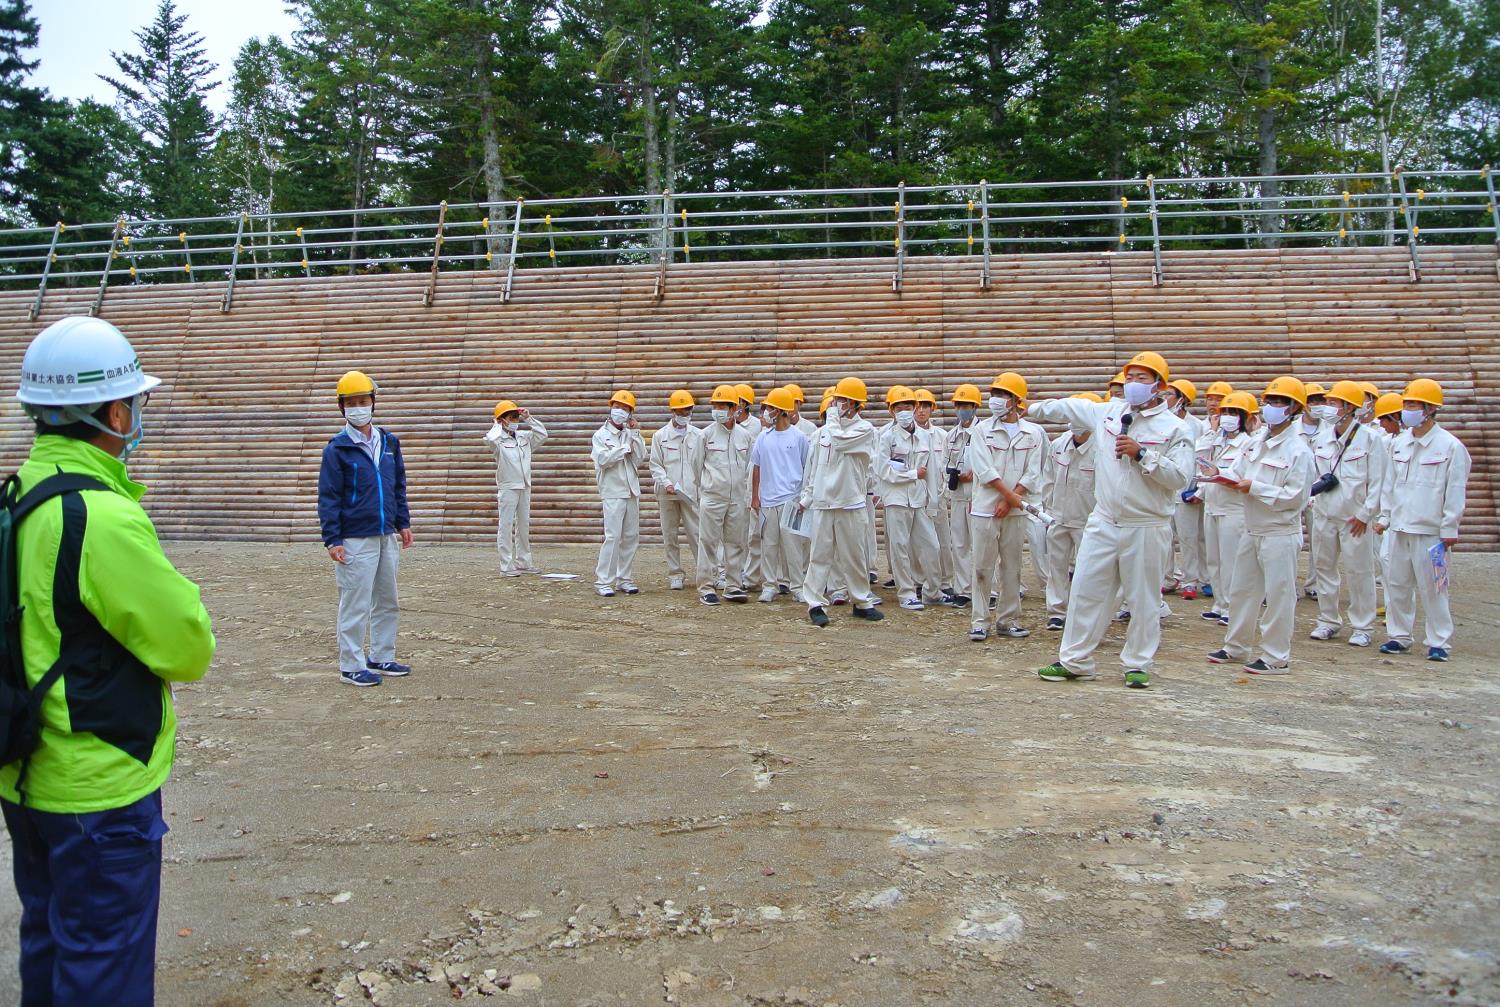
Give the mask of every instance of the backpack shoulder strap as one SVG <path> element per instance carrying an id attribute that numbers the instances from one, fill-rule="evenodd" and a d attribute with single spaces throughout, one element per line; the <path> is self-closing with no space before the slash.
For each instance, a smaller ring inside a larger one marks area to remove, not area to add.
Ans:
<path id="1" fill-rule="evenodd" d="M 85 490 L 106 490 L 110 488 L 95 477 L 76 473 L 60 472 L 46 478 L 22 495 L 11 506 L 11 518 L 13 526 L 19 525 L 21 521 L 39 506 L 54 497 Z"/>

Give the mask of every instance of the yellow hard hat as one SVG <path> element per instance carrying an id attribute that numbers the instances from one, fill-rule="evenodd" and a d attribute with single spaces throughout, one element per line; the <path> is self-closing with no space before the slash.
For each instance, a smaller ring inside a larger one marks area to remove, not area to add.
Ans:
<path id="1" fill-rule="evenodd" d="M 1018 401 L 1027 399 L 1028 387 L 1026 381 L 1022 376 L 1014 372 L 1005 372 L 998 375 L 991 384 L 991 391 L 998 389 L 1011 393 Z"/>
<path id="2" fill-rule="evenodd" d="M 825 415 L 833 400 L 833 395 L 826 395 L 821 399 L 819 407 L 819 416 Z"/>
<path id="3" fill-rule="evenodd" d="M 977 386 L 972 384 L 960 384 L 955 390 L 952 397 L 953 403 L 965 403 L 977 406 L 982 404 L 981 394 Z"/>
<path id="4" fill-rule="evenodd" d="M 1378 386 L 1371 382 L 1366 381 L 1357 383 L 1365 394 L 1370 398 L 1374 399 L 1378 399 L 1381 394 Z"/>
<path id="5" fill-rule="evenodd" d="M 915 400 L 919 403 L 926 403 L 935 407 L 938 404 L 935 396 L 931 390 L 924 388 L 918 388 L 914 390 Z"/>
<path id="6" fill-rule="evenodd" d="M 1365 400 L 1365 393 L 1360 384 L 1351 380 L 1341 380 L 1334 383 L 1326 394 L 1327 398 L 1340 400 L 1358 408 L 1363 408 Z"/>
<path id="7" fill-rule="evenodd" d="M 1189 404 L 1195 402 L 1198 393 L 1194 384 L 1189 379 L 1177 379 L 1169 383 L 1171 387 L 1175 389 L 1186 398 Z"/>
<path id="8" fill-rule="evenodd" d="M 1266 387 L 1262 397 L 1276 396 L 1289 398 L 1304 408 L 1307 404 L 1307 394 L 1306 387 L 1303 382 L 1292 376 L 1283 376 L 1272 380 Z"/>
<path id="9" fill-rule="evenodd" d="M 691 407 L 695 406 L 695 400 L 692 394 L 687 389 L 680 389 L 671 393 L 669 400 L 669 409 L 675 410 L 680 408 Z"/>
<path id="10" fill-rule="evenodd" d="M 1403 407 L 1402 394 L 1392 392 L 1383 394 L 1377 400 L 1374 411 L 1375 417 L 1379 418 L 1400 413 Z"/>
<path id="11" fill-rule="evenodd" d="M 636 398 L 631 391 L 622 389 L 614 392 L 609 401 L 610 405 L 621 404 L 627 406 L 633 411 L 636 407 Z"/>
<path id="12" fill-rule="evenodd" d="M 1096 392 L 1088 391 L 1084 391 L 1071 396 L 1072 398 L 1081 399 L 1096 403 L 1103 403 L 1107 400 Z"/>
<path id="13" fill-rule="evenodd" d="M 1443 393 L 1440 385 L 1431 379 L 1419 378 L 1410 382 L 1402 394 L 1402 399 L 1408 401 L 1417 401 L 1436 406 L 1443 406 Z"/>
<path id="14" fill-rule="evenodd" d="M 836 389 L 836 385 L 830 385 L 825 388 L 822 393 L 822 398 L 829 398 L 835 395 Z"/>
<path id="15" fill-rule="evenodd" d="M 1123 367 L 1108 384 L 1111 385 L 1123 385 L 1125 382 L 1125 373 Z"/>
<path id="16" fill-rule="evenodd" d="M 767 393 L 763 401 L 764 405 L 789 413 L 795 410 L 797 403 L 791 392 L 787 388 L 782 387 L 773 389 Z"/>
<path id="17" fill-rule="evenodd" d="M 915 401 L 915 394 L 911 388 L 903 385 L 895 385 L 890 388 L 886 395 L 886 403 L 888 406 L 897 403 Z"/>
<path id="18" fill-rule="evenodd" d="M 1259 411 L 1259 405 L 1255 398 L 1250 393 L 1242 391 L 1231 391 L 1221 403 L 1221 409 L 1233 409 L 1240 410 L 1250 415 L 1256 415 Z"/>
<path id="19" fill-rule="evenodd" d="M 1210 384 L 1205 393 L 1206 397 L 1218 397 L 1222 398 L 1235 391 L 1230 383 L 1220 380 Z"/>
<path id="20" fill-rule="evenodd" d="M 1327 390 L 1324 386 L 1317 382 L 1304 382 L 1304 389 L 1308 398 L 1319 397 L 1323 397 L 1327 395 Z"/>
<path id="21" fill-rule="evenodd" d="M 1121 370 L 1122 379 L 1126 369 L 1133 366 L 1146 368 L 1157 374 L 1163 384 L 1170 382 L 1170 377 L 1168 365 L 1164 357 L 1153 351 L 1142 351 L 1135 354 Z"/>
<path id="22" fill-rule="evenodd" d="M 799 406 L 806 402 L 806 397 L 800 385 L 793 383 L 789 383 L 783 387 L 792 395 L 794 400 Z"/>
<path id="23" fill-rule="evenodd" d="M 714 388 L 710 400 L 711 404 L 722 404 L 737 406 L 742 401 L 737 386 L 722 384 Z"/>
<path id="24" fill-rule="evenodd" d="M 734 386 L 734 389 L 741 401 L 748 405 L 754 405 L 756 402 L 756 394 L 754 388 L 748 384 L 742 383 Z"/>
<path id="25" fill-rule="evenodd" d="M 868 400 L 868 393 L 866 385 L 860 378 L 850 376 L 839 380 L 834 387 L 834 396 L 846 398 L 864 405 Z"/>
<path id="26" fill-rule="evenodd" d="M 519 406 L 514 402 L 510 400 L 501 400 L 494 408 L 493 415 L 496 420 L 509 413 L 519 411 Z"/>
<path id="27" fill-rule="evenodd" d="M 345 373 L 338 381 L 336 387 L 336 396 L 341 400 L 347 396 L 363 394 L 374 394 L 377 389 L 376 384 L 363 371 L 352 370 Z"/>

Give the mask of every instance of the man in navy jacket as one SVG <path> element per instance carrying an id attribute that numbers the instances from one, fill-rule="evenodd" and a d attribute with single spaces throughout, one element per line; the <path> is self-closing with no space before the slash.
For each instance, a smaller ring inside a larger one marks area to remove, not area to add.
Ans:
<path id="1" fill-rule="evenodd" d="M 384 677 L 407 676 L 413 669 L 396 661 L 395 647 L 399 614 L 396 582 L 400 551 L 413 543 L 406 494 L 406 476 L 399 440 L 391 433 L 372 424 L 377 385 L 361 371 L 349 371 L 337 382 L 337 399 L 346 424 L 324 448 L 319 479 L 319 514 L 323 542 L 335 564 L 339 598 L 338 625 L 340 677 L 345 683 L 361 687 L 380 685 Z M 364 648 L 367 631 L 370 649 Z"/>

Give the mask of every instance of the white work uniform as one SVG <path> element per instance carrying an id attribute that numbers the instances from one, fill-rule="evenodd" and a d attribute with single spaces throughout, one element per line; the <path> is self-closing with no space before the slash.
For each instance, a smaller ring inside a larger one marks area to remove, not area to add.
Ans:
<path id="1" fill-rule="evenodd" d="M 1045 594 L 1048 617 L 1065 617 L 1069 597 L 1071 567 L 1082 540 L 1084 528 L 1095 504 L 1095 472 L 1093 446 L 1090 439 L 1076 445 L 1074 433 L 1068 429 L 1053 439 L 1050 448 L 1052 475 L 1046 499 L 1046 508 L 1056 521 L 1047 531 L 1046 558 L 1048 569 Z"/>
<path id="2" fill-rule="evenodd" d="M 1302 534 L 1301 547 L 1309 553 L 1309 560 L 1306 575 L 1301 585 L 1305 591 L 1312 592 L 1316 589 L 1317 573 L 1311 557 L 1314 551 L 1313 511 L 1308 507 L 1302 515 Z M 1305 443 L 1311 452 L 1322 430 L 1329 425 L 1318 420 L 1310 424 L 1305 421 L 1311 414 L 1303 412 L 1301 424 L 1296 424 Z"/>
<path id="3" fill-rule="evenodd" d="M 532 483 L 532 452 L 547 439 L 547 431 L 539 419 L 532 417 L 510 434 L 497 421 L 484 438 L 495 454 L 498 508 L 497 548 L 501 573 L 507 575 L 533 570 L 529 536 L 529 517 Z"/>
<path id="4" fill-rule="evenodd" d="M 1070 398 L 1031 403 L 1027 415 L 1039 421 L 1067 423 L 1076 428 L 1091 428 L 1095 482 L 1095 506 L 1085 526 L 1077 556 L 1058 662 L 1078 675 L 1095 675 L 1094 653 L 1112 621 L 1117 595 L 1137 617 L 1130 621 L 1120 659 L 1124 670 L 1150 671 L 1160 642 L 1161 620 L 1152 617 L 1160 606 L 1160 580 L 1170 542 L 1170 523 L 1175 500 L 1194 472 L 1194 449 L 1186 426 L 1161 403 L 1134 413 L 1128 434 L 1141 445 L 1141 458 L 1116 457 L 1115 446 L 1128 406 L 1122 399 L 1099 403 Z"/>
<path id="5" fill-rule="evenodd" d="M 633 563 L 639 543 L 639 504 L 640 488 L 637 465 L 646 459 L 646 448 L 638 429 L 616 426 L 607 420 L 592 436 L 591 457 L 595 470 L 597 489 L 602 502 L 604 539 L 596 567 L 596 588 L 607 589 L 633 582 Z"/>
<path id="6" fill-rule="evenodd" d="M 670 421 L 652 434 L 649 451 L 649 465 L 659 512 L 669 577 L 676 578 L 686 576 L 681 561 L 679 531 L 685 531 L 690 554 L 696 557 L 698 548 L 697 493 L 695 476 L 688 463 L 688 445 L 698 429 L 689 423 L 679 426 Z"/>
<path id="7" fill-rule="evenodd" d="M 994 515 L 1004 496 L 990 484 L 996 481 L 1028 498 L 1036 498 L 1042 488 L 1043 456 L 1048 452 L 1048 440 L 1044 429 L 1027 419 L 1017 421 L 1013 436 L 997 417 L 991 417 L 976 423 L 968 447 L 969 467 L 974 474 L 970 513 L 972 546 L 971 585 L 971 625 L 974 630 L 988 629 L 990 620 L 989 601 L 998 569 L 999 580 L 995 624 L 1017 624 L 1020 616 L 1020 578 L 1023 546 L 1030 517 L 1023 509 L 1013 509 L 998 520 Z"/>
<path id="8" fill-rule="evenodd" d="M 763 559 L 762 528 L 760 522 L 754 520 L 748 509 L 751 490 L 751 468 L 747 460 L 743 498 L 746 502 L 746 542 L 745 559 L 741 581 L 743 586 L 750 586 L 768 577 L 780 578 L 780 571 L 766 570 Z M 751 433 L 751 449 L 757 440 L 772 428 L 764 425 L 758 417 L 753 418 L 742 425 Z"/>
<path id="9" fill-rule="evenodd" d="M 1174 537 L 1177 557 L 1175 564 L 1169 564 L 1170 571 L 1165 579 L 1167 583 L 1177 582 L 1185 589 L 1195 589 L 1205 580 L 1205 536 L 1202 504 L 1183 501 L 1179 495 L 1173 518 Z M 1208 425 L 1201 419 L 1189 413 L 1180 418 L 1187 424 L 1190 437 L 1196 448 Z"/>
<path id="10" fill-rule="evenodd" d="M 789 427 L 784 431 L 769 430 L 757 438 L 751 453 L 751 466 L 759 472 L 759 512 L 750 518 L 760 524 L 763 568 L 762 589 L 774 592 L 783 582 L 795 594 L 800 594 L 808 556 L 808 538 L 785 530 L 782 526 L 783 510 L 796 507 L 811 446 L 807 438 L 797 427 Z"/>
<path id="11" fill-rule="evenodd" d="M 1341 629 L 1340 604 L 1341 585 L 1349 589 L 1349 621 L 1353 631 L 1374 634 L 1376 617 L 1376 535 L 1372 527 L 1379 516 L 1380 493 L 1388 457 L 1379 433 L 1353 421 L 1342 436 L 1333 424 L 1323 426 L 1313 448 L 1317 477 L 1333 472 L 1339 484 L 1311 499 L 1311 560 L 1316 576 L 1320 627 L 1333 630 Z M 1353 518 L 1370 526 L 1357 538 L 1347 524 Z M 1340 566 L 1347 577 L 1341 583 Z"/>
<path id="12" fill-rule="evenodd" d="M 1250 480 L 1249 494 L 1243 494 L 1244 532 L 1236 549 L 1228 628 L 1223 649 L 1235 660 L 1248 660 L 1259 622 L 1262 658 L 1269 666 L 1284 667 L 1289 663 L 1297 597 L 1297 561 L 1301 536 L 1301 517 L 1309 499 L 1309 488 L 1315 478 L 1313 456 L 1296 421 L 1273 436 L 1268 426 L 1257 434 L 1227 474 L 1236 480 Z"/>
<path id="13" fill-rule="evenodd" d="M 1047 527 L 1038 518 L 1027 515 L 1026 542 L 1034 573 L 1044 598 L 1048 580 L 1049 567 L 1047 559 Z M 1034 502 L 1043 505 L 1050 494 L 1054 476 L 1050 444 L 1043 444 L 1041 483 Z M 1044 443 L 1048 434 L 1043 430 Z"/>
<path id="14" fill-rule="evenodd" d="M 714 421 L 696 432 L 690 444 L 690 460 L 698 490 L 699 547 L 697 561 L 699 595 L 714 593 L 721 554 L 726 591 L 744 590 L 749 536 L 749 482 L 750 454 L 756 436 L 745 425 L 737 423 L 731 428 Z"/>
<path id="15" fill-rule="evenodd" d="M 808 439 L 810 443 L 815 439 L 819 429 L 819 426 L 808 418 L 799 416 L 798 420 L 793 427 L 805 435 Z"/>
<path id="16" fill-rule="evenodd" d="M 924 583 L 934 596 L 939 588 L 936 580 L 924 581 L 923 576 L 936 578 L 937 541 L 935 531 L 927 515 L 929 488 L 932 482 L 930 438 L 928 432 L 914 425 L 909 431 L 894 422 L 878 434 L 874 468 L 878 492 L 884 507 L 886 540 L 891 570 L 899 597 L 903 602 L 918 600 L 918 583 Z"/>
<path id="17" fill-rule="evenodd" d="M 876 448 L 876 428 L 860 416 L 846 420 L 836 416 L 835 407 L 814 441 L 800 499 L 801 507 L 815 511 L 808 568 L 804 579 L 803 594 L 809 609 L 827 607 L 830 586 L 844 585 L 857 608 L 871 608 L 876 602 L 869 588 L 866 537 L 870 471 Z"/>
<path id="18" fill-rule="evenodd" d="M 1204 498 L 1207 570 L 1215 593 L 1209 610 L 1222 618 L 1227 617 L 1233 588 L 1235 556 L 1244 531 L 1244 496 L 1229 488 L 1212 482 L 1199 483 L 1199 492 Z M 1221 433 L 1210 435 L 1207 450 L 1199 452 L 1225 474 L 1229 472 L 1252 440 L 1252 435 L 1240 429 L 1226 438 Z"/>
<path id="19" fill-rule="evenodd" d="M 959 597 L 969 597 L 971 593 L 972 541 L 969 513 L 973 483 L 968 458 L 968 446 L 977 419 L 967 426 L 959 425 L 945 433 L 943 491 L 950 544 L 953 556 L 953 590 Z M 948 469 L 959 469 L 960 479 L 955 488 L 949 489 Z"/>
<path id="20" fill-rule="evenodd" d="M 937 542 L 936 565 L 929 567 L 924 563 L 925 557 L 918 556 L 918 571 L 925 595 L 934 598 L 952 593 L 955 580 L 954 556 L 947 510 L 946 488 L 947 478 L 945 469 L 949 431 L 930 423 L 927 427 L 921 428 L 928 438 L 928 452 L 924 464 L 928 471 L 928 493 L 925 517 Z"/>
<path id="21" fill-rule="evenodd" d="M 1416 598 L 1420 598 L 1425 617 L 1425 646 L 1450 649 L 1453 632 L 1448 593 L 1436 584 L 1430 550 L 1444 539 L 1457 539 L 1464 509 L 1471 459 L 1467 448 L 1455 437 L 1435 422 L 1426 433 L 1418 438 L 1412 429 L 1405 429 L 1395 438 L 1390 465 L 1382 483 L 1380 523 L 1387 528 L 1385 535 L 1392 536 L 1389 577 L 1386 582 L 1386 623 L 1389 639 L 1411 646 L 1416 616 Z"/>

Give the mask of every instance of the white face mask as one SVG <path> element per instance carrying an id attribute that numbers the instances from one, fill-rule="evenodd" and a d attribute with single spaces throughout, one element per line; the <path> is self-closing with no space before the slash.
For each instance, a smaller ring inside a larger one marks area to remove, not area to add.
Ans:
<path id="1" fill-rule="evenodd" d="M 1125 384 L 1123 393 L 1126 401 L 1132 408 L 1139 408 L 1149 402 L 1156 395 L 1156 387 L 1154 383 L 1148 384 L 1140 382 L 1130 381 Z"/>
<path id="2" fill-rule="evenodd" d="M 1404 427 L 1413 428 L 1421 425 L 1427 419 L 1425 410 L 1418 408 L 1413 408 L 1405 407 L 1400 411 L 1401 422 Z"/>
<path id="3" fill-rule="evenodd" d="M 725 408 L 717 408 L 710 411 L 714 421 L 721 424 L 727 425 L 731 416 L 730 410 Z"/>
<path id="4" fill-rule="evenodd" d="M 672 424 L 679 428 L 683 428 L 689 425 L 692 414 L 684 415 L 674 414 L 672 418 Z"/>
<path id="5" fill-rule="evenodd" d="M 915 415 L 913 411 L 906 410 L 896 413 L 895 418 L 897 423 L 904 429 L 909 430 L 913 428 L 915 424 Z"/>
<path id="6" fill-rule="evenodd" d="M 626 424 L 630 418 L 630 411 L 621 407 L 612 407 L 609 415 L 612 422 L 618 426 L 622 426 Z"/>
<path id="7" fill-rule="evenodd" d="M 347 407 L 345 411 L 345 417 L 349 424 L 357 428 L 365 427 L 371 423 L 373 416 L 373 406 L 359 406 L 355 407 Z"/>
<path id="8" fill-rule="evenodd" d="M 1311 412 L 1317 420 L 1325 422 L 1335 422 L 1339 417 L 1339 407 L 1330 405 L 1324 405 L 1312 408 Z"/>
<path id="9" fill-rule="evenodd" d="M 1226 412 L 1220 414 L 1219 421 L 1220 430 L 1232 434 L 1240 431 L 1240 417 L 1236 414 Z"/>
<path id="10" fill-rule="evenodd" d="M 1289 418 L 1291 412 L 1290 407 L 1272 404 L 1264 404 L 1261 410 L 1265 422 L 1272 427 L 1279 426 Z"/>
<path id="11" fill-rule="evenodd" d="M 999 417 L 1007 414 L 1011 411 L 1012 400 L 1007 397 L 993 395 L 989 397 L 988 404 L 992 416 Z"/>

